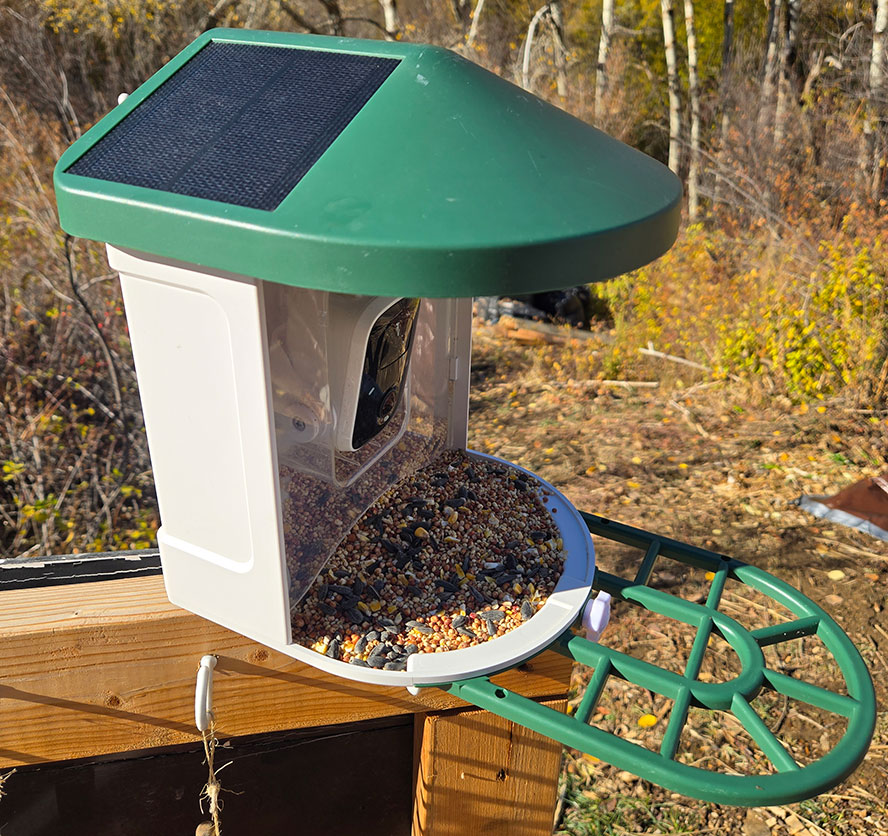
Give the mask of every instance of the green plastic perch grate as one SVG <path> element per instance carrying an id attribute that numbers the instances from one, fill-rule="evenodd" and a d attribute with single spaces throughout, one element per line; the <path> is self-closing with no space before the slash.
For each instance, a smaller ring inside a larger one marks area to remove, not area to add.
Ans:
<path id="1" fill-rule="evenodd" d="M 872 681 L 860 654 L 835 621 L 807 597 L 769 573 L 718 554 L 587 513 L 580 512 L 592 534 L 635 547 L 644 553 L 635 577 L 632 581 L 598 570 L 593 586 L 625 601 L 696 628 L 696 634 L 683 676 L 565 631 L 551 648 L 595 670 L 575 714 L 565 715 L 498 686 L 485 677 L 454 683 L 448 690 L 462 699 L 677 792 L 707 801 L 742 806 L 764 806 L 798 801 L 827 791 L 852 773 L 867 752 L 874 729 L 876 706 Z M 731 712 L 777 770 L 774 774 L 732 775 L 694 767 L 675 760 L 681 734 L 692 706 Z M 847 719 L 847 729 L 838 744 L 819 760 L 802 767 L 791 756 L 749 703 L 765 688 Z M 607 681 L 612 675 L 674 700 L 659 752 L 650 750 L 588 724 Z M 761 648 L 815 634 L 832 654 L 843 675 L 848 694 L 841 695 L 768 668 Z M 718 609 L 728 578 L 747 585 L 787 608 L 796 616 L 794 620 L 750 631 Z M 657 558 L 667 558 L 714 573 L 705 604 L 696 604 L 647 586 Z M 710 635 L 722 636 L 737 654 L 743 671 L 730 682 L 705 683 L 697 679 Z"/>

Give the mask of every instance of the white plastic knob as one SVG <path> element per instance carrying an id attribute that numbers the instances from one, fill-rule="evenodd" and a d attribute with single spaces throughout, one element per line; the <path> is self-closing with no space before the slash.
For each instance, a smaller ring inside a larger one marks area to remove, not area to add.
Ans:
<path id="1" fill-rule="evenodd" d="M 602 591 L 593 599 L 588 601 L 583 612 L 582 623 L 588 640 L 598 642 L 609 622 L 611 611 L 611 594 Z"/>

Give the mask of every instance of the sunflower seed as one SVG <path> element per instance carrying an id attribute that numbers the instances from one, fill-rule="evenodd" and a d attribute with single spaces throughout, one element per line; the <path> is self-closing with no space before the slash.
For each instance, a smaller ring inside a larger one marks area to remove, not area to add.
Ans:
<path id="1" fill-rule="evenodd" d="M 492 637 L 496 635 L 497 631 L 495 624 L 492 620 L 487 620 L 486 623 L 488 634 Z"/>
<path id="2" fill-rule="evenodd" d="M 346 615 L 353 624 L 357 625 L 362 624 L 365 619 L 364 615 L 358 610 L 354 608 L 352 608 L 346 611 Z"/>
<path id="3" fill-rule="evenodd" d="M 349 663 L 356 666 L 365 667 L 369 667 L 368 662 L 363 660 L 359 658 L 352 658 Z"/>
<path id="4" fill-rule="evenodd" d="M 407 666 L 406 659 L 398 659 L 389 661 L 384 664 L 383 669 L 389 671 L 405 671 Z"/>
<path id="5" fill-rule="evenodd" d="M 338 658 L 340 649 L 340 642 L 334 638 L 329 644 L 325 653 L 325 656 L 332 658 Z"/>
<path id="6" fill-rule="evenodd" d="M 318 599 L 322 599 L 326 598 L 329 590 L 329 586 L 325 583 L 321 583 L 318 588 L 317 597 Z"/>
<path id="7" fill-rule="evenodd" d="M 365 636 L 361 636 L 355 644 L 354 649 L 355 653 L 361 654 L 365 651 L 368 641 L 368 637 L 366 634 Z"/>
<path id="8" fill-rule="evenodd" d="M 414 643 L 410 643 L 405 645 L 402 652 L 406 655 L 411 655 L 415 653 L 419 652 L 419 647 Z"/>
<path id="9" fill-rule="evenodd" d="M 328 616 L 334 615 L 336 611 L 335 608 L 321 601 L 317 604 L 322 613 Z"/>
<path id="10" fill-rule="evenodd" d="M 352 596 L 344 599 L 337 604 L 338 609 L 344 612 L 350 609 L 354 608 L 360 599 L 356 596 Z M 351 593 L 351 590 L 348 592 Z"/>
<path id="11" fill-rule="evenodd" d="M 505 613 L 501 610 L 492 610 L 478 613 L 478 617 L 484 620 L 496 622 L 504 618 Z"/>
<path id="12" fill-rule="evenodd" d="M 451 619 L 451 624 L 454 629 L 461 627 L 466 623 L 467 619 L 466 615 L 457 615 Z"/>
<path id="13" fill-rule="evenodd" d="M 455 584 L 450 581 L 442 579 L 440 579 L 435 582 L 435 586 L 452 593 L 456 592 L 459 588 L 457 584 Z"/>
<path id="14" fill-rule="evenodd" d="M 522 620 L 529 620 L 535 613 L 534 607 L 529 602 L 525 600 L 521 605 L 520 609 L 520 613 Z"/>
<path id="15" fill-rule="evenodd" d="M 456 628 L 458 634 L 471 638 L 477 638 L 477 634 L 472 631 L 471 628 L 465 627 Z"/>
<path id="16" fill-rule="evenodd" d="M 378 669 L 383 667 L 386 663 L 384 655 L 369 656 L 366 663 L 369 667 Z"/>

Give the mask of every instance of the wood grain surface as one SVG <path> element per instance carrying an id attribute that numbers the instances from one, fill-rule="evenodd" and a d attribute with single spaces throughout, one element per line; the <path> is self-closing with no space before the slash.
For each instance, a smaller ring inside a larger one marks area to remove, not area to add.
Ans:
<path id="1" fill-rule="evenodd" d="M 413 836 L 464 836 L 469 833 L 490 836 L 548 836 L 552 831 L 561 753 L 561 744 L 489 712 L 469 709 L 417 718 L 417 725 L 422 724 L 414 804 Z M 563 712 L 566 706 L 564 698 L 543 701 L 542 703 Z M 415 742 L 420 735 L 418 728 L 414 734 Z"/>
<path id="2" fill-rule="evenodd" d="M 197 737 L 193 719 L 194 684 L 199 658 L 208 652 L 220 656 L 214 679 L 214 705 L 220 737 L 341 723 L 401 714 L 441 711 L 465 704 L 436 688 L 424 689 L 414 698 L 404 688 L 363 685 L 326 674 L 169 604 L 161 577 L 145 577 L 43 588 L 10 590 L 0 593 L 0 768 L 99 755 L 194 741 Z M 530 697 L 549 697 L 566 693 L 570 663 L 555 653 L 545 653 L 521 668 L 497 676 L 496 681 Z"/>

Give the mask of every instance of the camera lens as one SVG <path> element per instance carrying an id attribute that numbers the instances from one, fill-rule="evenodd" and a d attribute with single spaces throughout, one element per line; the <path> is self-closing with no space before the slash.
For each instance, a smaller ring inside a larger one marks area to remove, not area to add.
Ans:
<path id="1" fill-rule="evenodd" d="M 379 404 L 378 411 L 378 417 L 380 422 L 384 422 L 388 420 L 396 408 L 398 401 L 398 387 L 393 385 L 386 393 Z"/>

